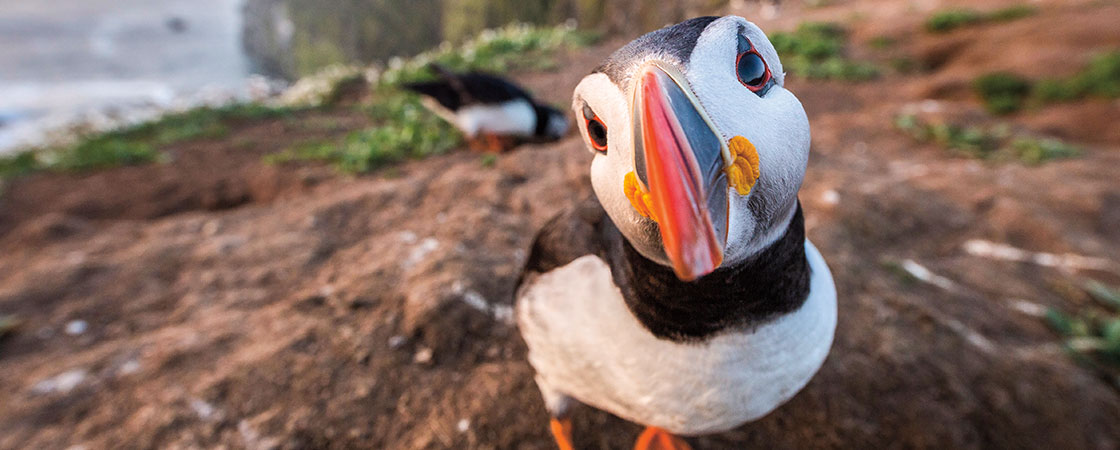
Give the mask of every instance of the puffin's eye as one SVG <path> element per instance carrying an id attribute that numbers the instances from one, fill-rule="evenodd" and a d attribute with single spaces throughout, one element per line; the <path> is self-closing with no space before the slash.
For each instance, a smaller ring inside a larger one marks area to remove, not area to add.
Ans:
<path id="1" fill-rule="evenodd" d="M 760 88 L 765 83 L 767 74 L 765 65 L 762 59 L 757 54 L 751 53 L 744 53 L 739 56 L 737 66 L 737 72 L 740 81 L 749 88 Z"/>
<path id="2" fill-rule="evenodd" d="M 761 91 L 765 88 L 770 80 L 771 76 L 769 69 L 759 53 L 748 40 L 740 35 L 740 52 L 737 58 L 736 65 L 737 76 L 740 82 L 750 90 L 761 95 Z"/>
<path id="3" fill-rule="evenodd" d="M 604 153 L 607 151 L 607 129 L 605 125 L 597 116 L 589 106 L 585 105 L 582 112 L 585 120 L 588 137 L 594 149 Z"/>

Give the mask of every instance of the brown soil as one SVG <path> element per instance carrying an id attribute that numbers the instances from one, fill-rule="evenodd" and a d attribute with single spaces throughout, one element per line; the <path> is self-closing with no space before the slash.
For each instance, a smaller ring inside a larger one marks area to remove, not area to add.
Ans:
<path id="1" fill-rule="evenodd" d="M 514 281 L 534 231 L 549 217 L 589 194 L 586 150 L 575 135 L 553 145 L 524 146 L 487 167 L 478 156 L 462 151 L 366 176 L 344 177 L 321 165 L 264 165 L 260 157 L 301 140 L 336 136 L 364 123 L 360 113 L 344 110 L 239 125 L 226 139 L 190 142 L 170 148 L 171 162 L 78 175 L 37 175 L 10 182 L 0 199 L 0 314 L 17 316 L 23 325 L 0 345 L 0 448 L 224 447 L 229 448 L 551 448 L 543 409 L 520 338 L 507 316 Z M 1076 285 L 1089 277 L 1119 284 L 1116 261 L 1105 271 L 1072 271 L 972 256 L 961 247 L 968 239 L 984 239 L 1035 251 L 1113 258 L 1120 253 L 1120 141 L 1117 103 L 1095 100 L 1025 112 L 1007 119 L 1026 129 L 1060 135 L 1088 148 L 1084 156 L 1033 167 L 956 158 L 936 146 L 916 144 L 890 125 L 896 112 L 930 97 L 953 114 L 984 116 L 963 83 L 987 71 L 1009 68 L 1030 71 L 1035 57 L 1067 74 L 1085 62 L 1087 50 L 1116 44 L 1120 7 L 1114 2 L 1043 2 L 1040 16 L 935 36 L 919 30 L 928 9 L 898 6 L 903 2 L 861 0 L 813 9 L 790 5 L 763 29 L 787 29 L 805 18 L 848 21 L 858 54 L 884 59 L 900 54 L 935 60 L 930 73 L 892 75 L 862 84 L 792 80 L 788 84 L 806 106 L 813 126 L 814 151 L 802 193 L 809 235 L 827 258 L 839 289 L 840 322 L 833 352 L 817 377 L 788 404 L 762 420 L 722 435 L 690 439 L 699 448 L 774 447 L 1120 448 L 1120 393 L 1097 373 L 1074 363 L 1059 347 L 1057 338 L 1023 303 L 1073 310 L 1087 301 Z M 569 55 L 562 72 L 520 75 L 529 88 L 562 105 L 582 75 L 621 41 Z M 628 448 L 640 428 L 584 407 L 574 417 L 577 445 L 587 448 Z M 909 258 L 954 283 L 946 289 L 898 275 L 892 266 Z M 881 54 L 863 44 L 882 33 L 900 37 L 900 46 Z M 65 325 L 78 319 L 89 323 L 83 334 L 67 334 Z"/>

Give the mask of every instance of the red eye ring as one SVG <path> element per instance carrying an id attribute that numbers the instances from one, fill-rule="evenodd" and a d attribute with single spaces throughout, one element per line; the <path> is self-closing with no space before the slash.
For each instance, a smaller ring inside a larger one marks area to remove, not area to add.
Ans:
<path id="1" fill-rule="evenodd" d="M 607 127 L 589 107 L 585 105 L 582 112 L 585 120 L 585 128 L 587 132 L 589 142 L 595 150 L 604 153 L 607 151 L 608 144 L 607 139 Z"/>
<path id="2" fill-rule="evenodd" d="M 771 78 L 771 73 L 769 68 L 762 56 L 752 44 L 748 44 L 750 48 L 738 54 L 736 61 L 736 73 L 740 83 L 753 92 L 757 93 L 765 89 Z M 743 59 L 749 56 L 748 60 Z"/>

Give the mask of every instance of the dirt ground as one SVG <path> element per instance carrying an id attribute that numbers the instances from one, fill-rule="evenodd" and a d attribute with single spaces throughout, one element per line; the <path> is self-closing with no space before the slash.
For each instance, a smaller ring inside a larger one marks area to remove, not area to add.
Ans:
<path id="1" fill-rule="evenodd" d="M 463 151 L 357 177 L 341 176 L 322 164 L 265 165 L 260 157 L 302 139 L 338 136 L 365 123 L 361 113 L 346 109 L 241 125 L 227 138 L 176 144 L 167 163 L 72 175 L 37 175 L 9 182 L 0 198 L 0 314 L 17 316 L 22 325 L 0 343 L 0 448 L 552 448 L 545 413 L 511 315 L 513 283 L 535 229 L 560 210 L 589 195 L 588 155 L 577 135 L 551 145 L 524 146 L 489 165 Z M 1120 46 L 1120 4 L 1113 1 L 1043 1 L 1037 16 L 931 36 L 920 27 L 932 9 L 975 2 L 837 1 L 821 9 L 786 5 L 777 19 L 756 21 L 766 30 L 790 29 L 802 20 L 837 20 L 852 28 L 853 54 L 877 60 L 909 54 L 929 70 L 862 83 L 789 81 L 787 86 L 804 102 L 813 128 L 813 151 L 802 195 L 810 238 L 826 256 L 838 286 L 840 319 L 833 353 L 808 387 L 775 413 L 726 434 L 689 439 L 698 448 L 1120 448 L 1120 391 L 1064 353 L 1038 312 L 1052 306 L 1071 311 L 1088 301 L 1076 285 L 1089 278 L 1120 285 L 1120 103 L 1097 99 L 1027 111 L 1005 119 L 1027 130 L 1059 136 L 1087 148 L 1081 157 L 1034 166 L 959 158 L 932 144 L 918 144 L 891 126 L 895 114 L 912 107 L 989 120 L 968 87 L 974 76 L 1008 68 L 1033 77 L 1070 75 L 1085 63 L 1090 50 Z M 567 55 L 563 72 L 519 74 L 520 81 L 552 102 L 564 105 L 577 81 L 622 40 Z M 640 427 L 584 407 L 575 413 L 575 440 L 580 448 L 629 448 Z M 1037 252 L 1069 253 L 1106 260 L 1098 269 L 1050 267 L 983 256 L 964 244 L 977 239 Z M 897 266 L 909 260 L 938 276 L 929 283 L 898 275 Z M 884 33 L 898 40 L 896 48 L 877 53 L 866 42 Z M 757 18 L 757 6 L 748 2 L 738 13 Z M 985 1 L 983 9 L 1013 4 Z"/>

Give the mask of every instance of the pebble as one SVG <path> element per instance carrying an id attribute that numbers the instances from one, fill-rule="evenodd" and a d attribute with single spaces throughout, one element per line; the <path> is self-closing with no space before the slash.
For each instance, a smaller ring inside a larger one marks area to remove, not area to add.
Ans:
<path id="1" fill-rule="evenodd" d="M 430 237 L 428 237 L 421 240 L 418 244 L 413 247 L 403 262 L 401 267 L 410 268 L 421 262 L 433 252 L 438 249 L 440 245 L 439 241 Z"/>
<path id="2" fill-rule="evenodd" d="M 191 398 L 188 404 L 200 419 L 207 420 L 214 416 L 215 408 L 209 403 L 203 400 L 196 398 Z"/>
<path id="3" fill-rule="evenodd" d="M 141 367 L 139 361 L 134 359 L 130 359 L 120 366 L 119 371 L 120 375 L 128 375 L 139 371 Z"/>
<path id="4" fill-rule="evenodd" d="M 65 327 L 65 333 L 69 335 L 80 335 L 87 331 L 88 327 L 88 323 L 83 320 L 74 320 L 67 323 Z"/>
<path id="5" fill-rule="evenodd" d="M 210 220 L 204 224 L 201 231 L 204 235 L 209 236 L 213 236 L 217 235 L 221 228 L 221 223 L 217 220 Z"/>
<path id="6" fill-rule="evenodd" d="M 431 362 L 433 355 L 432 349 L 426 347 L 422 347 L 416 352 L 414 356 L 414 362 L 421 364 L 425 364 Z"/>
<path id="7" fill-rule="evenodd" d="M 412 244 L 417 241 L 418 237 L 415 233 L 411 231 L 405 230 L 406 231 L 401 231 L 398 235 L 401 242 L 408 244 Z"/>
<path id="8" fill-rule="evenodd" d="M 837 205 L 840 200 L 840 195 L 836 190 L 830 189 L 825 191 L 821 195 L 821 201 L 825 204 L 831 206 Z"/>
<path id="9" fill-rule="evenodd" d="M 469 419 L 464 418 L 459 420 L 457 424 L 457 428 L 460 433 L 464 433 L 469 430 L 471 423 Z"/>
<path id="10" fill-rule="evenodd" d="M 84 369 L 79 368 L 67 371 L 59 374 L 53 377 L 42 380 L 37 383 L 32 387 L 32 391 L 36 393 L 42 394 L 59 392 L 64 393 L 68 392 L 76 387 L 80 384 L 87 378 L 88 372 Z"/>

